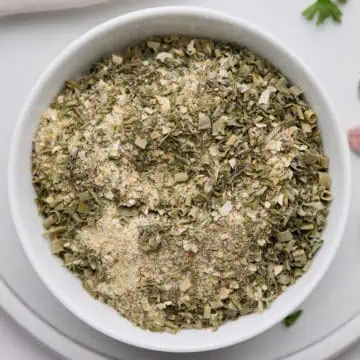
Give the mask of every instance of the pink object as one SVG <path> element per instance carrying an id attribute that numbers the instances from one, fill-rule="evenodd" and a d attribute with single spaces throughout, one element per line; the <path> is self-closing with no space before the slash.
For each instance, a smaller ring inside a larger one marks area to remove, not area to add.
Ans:
<path id="1" fill-rule="evenodd" d="M 360 126 L 352 128 L 348 132 L 348 141 L 351 149 L 355 152 L 359 154 L 360 154 Z"/>

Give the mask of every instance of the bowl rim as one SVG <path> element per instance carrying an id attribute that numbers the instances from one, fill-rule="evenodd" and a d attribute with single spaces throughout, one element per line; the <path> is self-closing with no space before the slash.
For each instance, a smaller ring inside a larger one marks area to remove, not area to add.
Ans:
<path id="1" fill-rule="evenodd" d="M 179 352 L 184 353 L 214 350 L 237 344 L 260 334 L 274 326 L 300 305 L 315 288 L 328 269 L 340 245 L 346 225 L 350 207 L 351 180 L 350 154 L 345 133 L 341 127 L 336 109 L 329 100 L 327 92 L 305 63 L 295 54 L 270 34 L 240 17 L 236 17 L 220 11 L 198 6 L 164 6 L 143 9 L 124 14 L 106 21 L 94 27 L 76 39 L 61 51 L 45 70 L 32 88 L 21 111 L 12 137 L 9 155 L 8 174 L 8 194 L 11 213 L 18 237 L 28 260 L 41 280 L 62 305 L 80 320 L 101 333 L 115 339 L 134 346 L 146 349 L 167 352 Z M 18 210 L 20 206 L 17 196 L 17 191 L 14 180 L 17 175 L 17 159 L 21 156 L 17 145 L 21 140 L 21 130 L 27 119 L 30 108 L 37 96 L 38 91 L 52 77 L 53 73 L 75 50 L 100 34 L 105 33 L 119 26 L 136 21 L 145 21 L 152 16 L 166 16 L 169 15 L 188 15 L 218 20 L 246 28 L 257 36 L 262 38 L 276 48 L 287 54 L 291 61 L 297 64 L 316 85 L 334 119 L 334 126 L 339 135 L 339 141 L 341 145 L 340 155 L 344 171 L 344 193 L 341 212 L 342 216 L 337 225 L 337 239 L 329 250 L 325 261 L 322 266 L 309 280 L 305 290 L 302 295 L 286 307 L 275 317 L 259 328 L 255 329 L 246 336 L 241 336 L 225 339 L 219 344 L 202 343 L 197 346 L 177 347 L 176 349 L 167 345 L 146 342 L 129 337 L 124 333 L 110 331 L 97 322 L 78 313 L 73 304 L 62 297 L 63 292 L 53 283 L 50 275 L 43 272 L 38 265 L 38 259 L 31 249 L 24 230 L 22 226 L 23 220 Z"/>

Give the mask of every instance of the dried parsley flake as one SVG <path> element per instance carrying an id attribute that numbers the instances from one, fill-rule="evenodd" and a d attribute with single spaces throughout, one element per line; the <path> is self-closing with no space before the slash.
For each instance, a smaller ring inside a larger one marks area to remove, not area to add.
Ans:
<path id="1" fill-rule="evenodd" d="M 286 327 L 290 327 L 294 325 L 297 320 L 299 319 L 303 312 L 302 310 L 298 310 L 291 314 L 286 317 L 283 322 Z"/>
<path id="2" fill-rule="evenodd" d="M 85 289 L 93 296 L 111 306 L 133 323 L 145 329 L 174 332 L 183 329 L 217 328 L 226 321 L 265 309 L 309 268 L 313 257 L 322 244 L 321 233 L 325 225 L 331 199 L 328 159 L 324 154 L 315 112 L 310 108 L 299 88 L 289 83 L 283 75 L 264 59 L 239 46 L 203 39 L 169 36 L 146 41 L 96 63 L 85 76 L 67 82 L 42 117 L 34 139 L 32 173 L 39 208 L 53 253 L 61 257 L 65 266 L 80 278 Z"/>

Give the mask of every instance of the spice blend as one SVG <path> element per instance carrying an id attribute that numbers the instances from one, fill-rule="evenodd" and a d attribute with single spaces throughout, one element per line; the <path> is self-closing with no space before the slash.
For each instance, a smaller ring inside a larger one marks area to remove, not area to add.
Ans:
<path id="1" fill-rule="evenodd" d="M 331 199 L 328 160 L 324 154 L 315 112 L 310 108 L 298 87 L 291 84 L 268 62 L 244 48 L 231 44 L 202 39 L 169 36 L 150 40 L 130 47 L 121 54 L 115 54 L 94 65 L 89 73 L 78 79 L 68 81 L 42 117 L 34 139 L 32 173 L 39 208 L 53 253 L 62 258 L 65 266 L 80 278 L 85 289 L 93 296 L 111 306 L 133 323 L 145 329 L 175 332 L 179 329 L 217 327 L 229 319 L 263 310 L 309 268 L 314 255 L 322 243 L 321 236 Z"/>

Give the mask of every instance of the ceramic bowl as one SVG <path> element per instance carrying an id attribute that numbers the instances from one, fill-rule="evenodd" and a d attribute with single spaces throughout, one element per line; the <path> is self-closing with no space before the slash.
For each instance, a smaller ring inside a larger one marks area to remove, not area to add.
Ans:
<path id="1" fill-rule="evenodd" d="M 220 348 L 235 344 L 256 336 L 279 322 L 296 308 L 314 289 L 326 272 L 338 249 L 347 219 L 350 194 L 350 176 L 349 153 L 346 139 L 333 106 L 329 101 L 321 85 L 302 61 L 267 33 L 243 20 L 216 11 L 192 7 L 164 7 L 138 11 L 115 18 L 94 28 L 68 46 L 52 63 L 43 74 L 31 92 L 19 120 L 12 142 L 9 172 L 9 192 L 12 214 L 24 251 L 38 275 L 57 299 L 70 311 L 85 323 L 106 335 L 132 345 L 149 349 L 171 352 L 196 352 Z M 179 34 L 230 41 L 243 45 L 268 59 L 292 81 L 303 89 L 308 101 L 317 112 L 325 150 L 330 159 L 332 183 L 333 201 L 328 219 L 328 225 L 323 234 L 324 244 L 318 253 L 309 271 L 282 295 L 264 312 L 239 318 L 222 326 L 215 332 L 211 330 L 184 330 L 175 335 L 145 331 L 133 325 L 109 307 L 91 297 L 72 273 L 66 270 L 59 259 L 51 254 L 49 243 L 43 236 L 42 220 L 38 213 L 34 200 L 35 194 L 31 179 L 31 160 L 32 138 L 42 113 L 67 79 L 71 79 L 88 70 L 90 65 L 105 55 L 122 50 L 128 45 L 153 35 L 162 35 Z"/>

